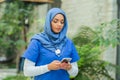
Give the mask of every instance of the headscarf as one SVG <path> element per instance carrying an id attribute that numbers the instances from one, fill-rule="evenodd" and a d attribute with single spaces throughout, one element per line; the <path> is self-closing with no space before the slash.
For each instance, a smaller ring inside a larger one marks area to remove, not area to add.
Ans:
<path id="1" fill-rule="evenodd" d="M 44 31 L 42 33 L 36 34 L 32 37 L 32 39 L 36 39 L 40 41 L 43 47 L 45 47 L 45 48 L 54 52 L 57 48 L 58 49 L 62 50 L 62 49 L 65 44 L 67 40 L 66 34 L 68 26 L 66 15 L 64 11 L 59 8 L 53 8 L 49 10 L 47 14 L 45 23 L 44 27 Z M 62 14 L 64 17 L 64 24 L 63 28 L 60 33 L 57 34 L 52 31 L 51 26 L 51 22 L 53 19 L 57 14 Z"/>

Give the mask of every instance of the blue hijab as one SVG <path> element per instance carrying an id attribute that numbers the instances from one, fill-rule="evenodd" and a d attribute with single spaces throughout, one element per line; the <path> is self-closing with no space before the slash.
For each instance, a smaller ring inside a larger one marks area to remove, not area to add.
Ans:
<path id="1" fill-rule="evenodd" d="M 43 47 L 45 47 L 45 48 L 54 52 L 55 52 L 56 48 L 57 49 L 63 50 L 62 49 L 65 44 L 67 40 L 66 34 L 68 26 L 66 15 L 64 11 L 58 8 L 53 8 L 49 10 L 47 14 L 45 23 L 44 27 L 44 31 L 42 33 L 36 34 L 32 37 L 32 39 L 36 39 L 40 41 Z M 56 34 L 51 30 L 51 22 L 53 19 L 57 14 L 62 14 L 64 17 L 64 26 L 60 33 Z"/>

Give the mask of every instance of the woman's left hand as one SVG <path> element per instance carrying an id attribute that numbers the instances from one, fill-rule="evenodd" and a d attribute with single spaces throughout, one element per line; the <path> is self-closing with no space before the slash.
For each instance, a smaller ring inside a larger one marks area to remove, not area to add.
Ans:
<path id="1" fill-rule="evenodd" d="M 70 63 L 66 63 L 64 62 L 60 64 L 61 68 L 62 69 L 66 70 L 70 70 L 72 67 Z"/>

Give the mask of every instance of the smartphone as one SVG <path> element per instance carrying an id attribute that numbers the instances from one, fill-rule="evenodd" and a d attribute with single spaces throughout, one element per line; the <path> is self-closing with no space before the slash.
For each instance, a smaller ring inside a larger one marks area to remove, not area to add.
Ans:
<path id="1" fill-rule="evenodd" d="M 63 62 L 67 63 L 71 61 L 73 59 L 71 58 L 63 58 L 61 61 L 61 63 L 65 63 Z"/>

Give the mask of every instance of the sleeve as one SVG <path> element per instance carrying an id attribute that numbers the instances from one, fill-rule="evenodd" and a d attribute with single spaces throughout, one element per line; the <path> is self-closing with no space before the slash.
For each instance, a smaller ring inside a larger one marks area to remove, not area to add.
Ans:
<path id="1" fill-rule="evenodd" d="M 80 57 L 77 51 L 75 46 L 74 45 L 72 41 L 71 45 L 72 49 L 71 54 L 71 59 L 72 57 L 71 63 L 74 62 L 78 61 L 80 58 Z"/>
<path id="2" fill-rule="evenodd" d="M 39 66 L 35 66 L 35 63 L 27 59 L 25 59 L 24 68 L 24 75 L 27 76 L 35 76 L 43 74 L 50 71 L 49 69 L 48 71 L 48 65 Z"/>
<path id="3" fill-rule="evenodd" d="M 72 68 L 69 70 L 68 71 L 68 72 L 70 76 L 70 77 L 75 78 L 73 77 L 77 76 L 78 72 L 78 67 L 77 62 L 73 62 L 75 63 L 71 63 Z"/>
<path id="4" fill-rule="evenodd" d="M 41 44 L 39 44 L 41 43 L 36 40 L 32 40 L 28 46 L 28 47 L 24 53 L 22 57 L 23 57 L 32 61 L 32 62 L 36 62 L 39 55 L 39 48 Z"/>

